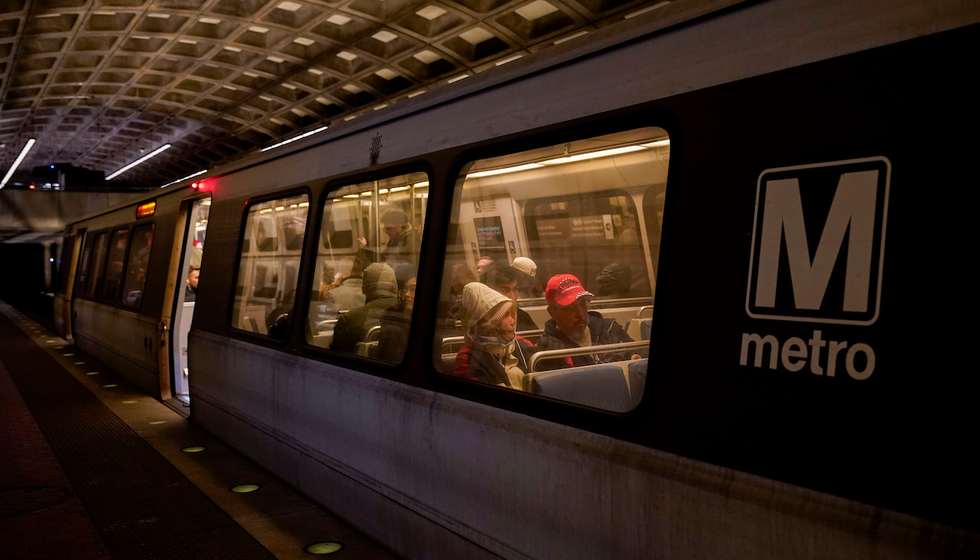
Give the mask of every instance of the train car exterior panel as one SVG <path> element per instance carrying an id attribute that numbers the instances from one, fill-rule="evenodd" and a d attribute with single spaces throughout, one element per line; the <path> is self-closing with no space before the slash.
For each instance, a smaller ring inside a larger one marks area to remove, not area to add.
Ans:
<path id="1" fill-rule="evenodd" d="M 900 559 L 945 556 L 954 552 L 959 532 L 901 514 L 885 512 L 845 500 L 551 423 L 298 357 L 284 357 L 276 351 L 196 331 L 191 335 L 201 371 L 217 372 L 193 384 L 194 419 L 246 451 L 253 459 L 330 506 L 340 515 L 406 557 L 451 557 L 443 551 L 464 550 L 462 557 L 549 558 L 739 557 L 762 549 L 775 558 L 824 557 Z M 444 527 L 407 540 L 405 528 L 432 524 Z M 243 421 L 254 431 L 241 431 Z"/>
<path id="2" fill-rule="evenodd" d="M 160 337 L 157 320 L 133 312 L 109 307 L 86 300 L 76 300 L 74 306 L 77 328 L 75 332 L 76 344 L 97 359 L 123 376 L 149 394 L 159 398 L 160 388 L 157 355 Z"/>

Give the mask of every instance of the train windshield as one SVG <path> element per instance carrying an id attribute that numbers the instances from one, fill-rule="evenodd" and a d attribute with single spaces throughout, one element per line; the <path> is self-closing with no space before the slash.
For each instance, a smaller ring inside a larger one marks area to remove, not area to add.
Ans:
<path id="1" fill-rule="evenodd" d="M 617 412 L 632 410 L 641 399 L 645 382 L 670 144 L 666 130 L 651 127 L 574 141 L 475 161 L 466 167 L 458 183 L 446 257 L 436 341 L 437 368 L 445 374 Z"/>
<path id="2" fill-rule="evenodd" d="M 416 280 L 429 188 L 428 175 L 417 172 L 347 186 L 331 191 L 324 205 L 313 290 L 308 317 L 307 340 L 310 344 L 333 351 L 394 363 L 400 362 L 404 356 L 411 324 Z"/>

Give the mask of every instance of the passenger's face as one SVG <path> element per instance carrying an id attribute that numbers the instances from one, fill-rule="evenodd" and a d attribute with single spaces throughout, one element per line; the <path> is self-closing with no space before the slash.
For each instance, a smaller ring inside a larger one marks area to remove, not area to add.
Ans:
<path id="1" fill-rule="evenodd" d="M 580 336 L 588 325 L 588 307 L 589 303 L 587 298 L 582 298 L 567 306 L 560 306 L 556 305 L 548 306 L 549 313 L 554 320 L 558 328 L 565 333 L 576 337 Z"/>
<path id="2" fill-rule="evenodd" d="M 389 240 L 393 239 L 399 235 L 402 231 L 403 227 L 401 226 L 388 225 L 384 225 L 384 229 L 387 236 L 388 236 Z"/>
<path id="3" fill-rule="evenodd" d="M 192 288 L 196 290 L 198 286 L 199 274 L 199 270 L 191 270 L 188 275 L 187 282 Z"/>
<path id="4" fill-rule="evenodd" d="M 516 301 L 518 296 L 517 281 L 514 281 L 510 283 L 498 284 L 492 287 L 497 292 L 507 297 L 513 301 Z"/>
<path id="5" fill-rule="evenodd" d="M 410 312 L 413 307 L 416 288 L 417 283 L 416 278 L 412 278 L 405 283 L 404 303 L 404 309 Z"/>
<path id="6" fill-rule="evenodd" d="M 489 259 L 480 259 L 477 264 L 477 273 L 479 274 L 486 270 L 490 265 L 493 261 Z"/>
<path id="7" fill-rule="evenodd" d="M 515 338 L 516 332 L 516 318 L 510 314 L 508 314 L 501 320 L 498 328 L 504 340 L 509 341 Z"/>

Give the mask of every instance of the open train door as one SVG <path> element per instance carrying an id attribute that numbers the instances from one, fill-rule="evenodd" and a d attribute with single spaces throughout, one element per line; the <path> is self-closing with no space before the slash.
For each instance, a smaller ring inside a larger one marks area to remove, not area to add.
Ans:
<path id="1" fill-rule="evenodd" d="M 56 290 L 54 319 L 57 334 L 72 344 L 74 343 L 72 331 L 72 303 L 75 279 L 81 248 L 85 235 L 84 227 L 77 232 L 66 237 L 63 243 L 61 258 L 58 269 L 58 286 Z"/>
<path id="2" fill-rule="evenodd" d="M 164 305 L 170 316 L 162 321 L 162 333 L 167 339 L 161 350 L 161 387 L 164 398 L 175 408 L 186 410 L 190 403 L 189 386 L 189 371 L 187 357 L 187 340 L 193 319 L 197 292 L 197 281 L 205 244 L 211 197 L 207 197 L 184 201 L 178 219 L 178 239 L 183 241 L 175 244 L 167 296 Z"/>

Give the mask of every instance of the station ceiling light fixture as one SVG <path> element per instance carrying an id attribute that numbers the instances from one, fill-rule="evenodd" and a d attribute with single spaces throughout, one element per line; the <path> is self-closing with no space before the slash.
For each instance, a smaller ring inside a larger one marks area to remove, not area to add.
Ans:
<path id="1" fill-rule="evenodd" d="M 172 146 L 168 143 L 160 147 L 146 155 L 126 165 L 105 178 L 105 180 L 110 180 L 131 169 L 158 155 Z"/>
<path id="2" fill-rule="evenodd" d="M 22 150 L 0 183 L 0 190 L 4 187 L 23 160 L 27 155 L 35 143 L 37 139 L 31 138 Z"/>

